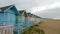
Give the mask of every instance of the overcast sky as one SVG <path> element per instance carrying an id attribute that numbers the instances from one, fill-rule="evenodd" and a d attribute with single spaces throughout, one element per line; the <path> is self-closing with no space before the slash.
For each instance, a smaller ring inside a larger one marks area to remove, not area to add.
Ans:
<path id="1" fill-rule="evenodd" d="M 29 12 L 33 13 L 42 17 L 49 18 L 60 18 L 59 14 L 60 16 L 60 9 L 59 11 L 60 7 L 59 9 L 60 5 L 60 0 L 0 0 L 0 7 L 7 6 L 8 5 L 15 4 L 18 10 L 24 9 L 28 11 Z"/>

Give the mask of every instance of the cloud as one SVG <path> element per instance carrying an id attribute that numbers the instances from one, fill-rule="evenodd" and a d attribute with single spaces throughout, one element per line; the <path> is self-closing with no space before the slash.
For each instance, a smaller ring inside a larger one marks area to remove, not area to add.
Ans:
<path id="1" fill-rule="evenodd" d="M 45 5 L 53 3 L 53 0 L 0 0 L 0 7 L 8 5 L 15 4 L 16 6 L 19 10 L 22 9 L 29 9 L 33 7 L 41 5 Z"/>
<path id="2" fill-rule="evenodd" d="M 0 0 L 0 7 L 7 6 L 8 5 L 15 4 L 18 10 L 24 9 L 28 11 L 26 12 L 30 12 L 40 16 L 48 18 L 48 17 L 51 18 L 60 18 L 59 13 L 60 15 L 60 7 L 59 9 L 60 5 L 60 0 Z"/>
<path id="3" fill-rule="evenodd" d="M 60 16 L 60 2 L 56 2 L 54 3 L 53 3 L 49 5 L 38 6 L 36 7 L 31 8 L 32 13 L 44 18 L 51 18 L 56 19 L 60 18 L 59 14 Z"/>
<path id="4" fill-rule="evenodd" d="M 60 2 L 55 2 L 57 3 L 49 4 L 51 5 L 41 6 L 31 8 L 32 13 L 34 13 L 38 11 L 39 12 L 43 12 L 44 10 L 53 9 L 59 7 L 60 7 Z"/>
<path id="5" fill-rule="evenodd" d="M 0 7 L 7 6 L 8 5 L 15 4 L 16 6 L 19 10 L 24 9 L 28 9 L 38 5 L 38 3 L 41 3 L 39 1 L 41 0 L 0 0 Z"/>
<path id="6" fill-rule="evenodd" d="M 42 11 L 41 13 L 39 12 L 33 13 L 41 17 L 46 18 L 55 18 L 53 19 L 57 18 L 55 19 L 60 18 L 59 14 L 60 16 L 60 8 L 58 7 L 56 8 L 50 9 Z"/>

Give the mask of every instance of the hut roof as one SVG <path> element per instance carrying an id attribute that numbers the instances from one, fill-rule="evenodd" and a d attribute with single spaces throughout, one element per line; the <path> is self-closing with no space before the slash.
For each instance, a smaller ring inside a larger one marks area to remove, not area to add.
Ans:
<path id="1" fill-rule="evenodd" d="M 19 11 L 20 15 L 22 15 L 26 17 L 28 16 L 26 12 L 26 10 L 21 10 Z"/>
<path id="2" fill-rule="evenodd" d="M 28 13 L 27 13 L 30 17 L 35 16 L 33 17 L 40 18 L 42 18 L 34 14 Z"/>
<path id="3" fill-rule="evenodd" d="M 4 10 L 5 10 L 11 6 L 13 5 L 8 5 L 10 6 L 0 7 L 0 12 L 4 12 Z"/>
<path id="4" fill-rule="evenodd" d="M 20 10 L 19 13 L 21 16 L 22 14 L 25 10 Z"/>
<path id="5" fill-rule="evenodd" d="M 0 7 L 0 13 L 4 13 L 3 12 L 10 9 L 14 10 L 16 11 L 13 11 L 15 15 L 18 15 L 19 14 L 17 9 L 16 9 L 15 5 L 8 5 L 10 6 Z"/>

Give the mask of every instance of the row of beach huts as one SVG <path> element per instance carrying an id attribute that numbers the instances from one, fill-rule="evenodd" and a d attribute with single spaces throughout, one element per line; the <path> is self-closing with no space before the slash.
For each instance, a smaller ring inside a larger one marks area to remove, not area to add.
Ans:
<path id="1" fill-rule="evenodd" d="M 26 12 L 26 10 L 22 10 L 18 11 L 16 7 L 14 6 L 16 5 L 8 5 L 10 6 L 0 7 L 0 32 L 1 32 L 1 28 L 3 29 L 4 28 L 5 28 L 10 31 L 10 30 L 5 27 L 11 27 L 11 34 L 20 34 L 23 32 L 24 26 L 26 28 L 30 28 L 30 26 L 32 26 L 38 23 L 39 21 L 40 23 L 40 17 L 37 16 L 33 14 L 29 13 Z M 1 27 L 1 26 L 5 26 L 3 28 Z M 3 34 L 2 32 L 1 34 Z M 5 34 L 7 34 L 6 32 Z M 4 29 L 4 31 L 5 31 L 5 30 Z M 8 32 L 8 31 L 7 30 L 7 32 Z M 14 33 L 12 33 L 12 32 L 13 32 Z"/>

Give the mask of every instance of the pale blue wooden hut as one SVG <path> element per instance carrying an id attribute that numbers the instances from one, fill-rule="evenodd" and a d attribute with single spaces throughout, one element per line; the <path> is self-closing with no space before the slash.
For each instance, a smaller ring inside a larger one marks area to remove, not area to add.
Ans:
<path id="1" fill-rule="evenodd" d="M 0 7 L 0 25 L 14 25 L 16 22 L 16 15 L 18 15 L 18 12 L 15 6 L 16 5 L 8 5 L 10 6 Z"/>
<path id="2" fill-rule="evenodd" d="M 25 10 L 21 10 L 20 9 L 19 14 L 17 17 L 18 29 L 18 34 L 20 34 L 24 31 L 23 30 L 24 27 L 29 28 L 30 26 L 30 25 L 28 21 L 28 15 Z"/>
<path id="3" fill-rule="evenodd" d="M 30 28 L 31 25 L 29 21 L 29 14 L 25 12 L 24 16 L 25 14 L 25 21 L 24 25 L 26 28 Z"/>
<path id="4" fill-rule="evenodd" d="M 21 16 L 20 17 L 20 18 L 19 22 L 24 24 L 22 25 L 27 28 L 30 28 L 30 24 L 28 20 L 28 15 L 26 11 L 27 10 L 21 10 L 20 13 L 21 15 L 21 12 L 23 12 Z M 21 17 L 22 17 L 22 18 L 21 19 Z"/>
<path id="5" fill-rule="evenodd" d="M 19 13 L 19 15 L 17 15 L 17 22 L 18 26 L 17 24 L 18 30 L 17 29 L 18 33 L 19 34 L 21 34 L 23 31 L 23 25 L 25 24 L 23 24 L 25 21 L 25 17 L 23 15 L 24 11 L 22 10 L 20 10 Z"/>
<path id="6" fill-rule="evenodd" d="M 10 25 L 14 26 L 17 22 L 17 20 L 16 16 L 19 14 L 15 6 L 16 5 L 8 5 L 10 6 L 0 7 L 0 25 Z M 15 30 L 14 29 L 14 31 L 15 31 Z"/>
<path id="7" fill-rule="evenodd" d="M 23 26 L 27 28 L 31 27 L 30 26 L 28 19 L 28 15 L 25 10 L 20 10 L 19 12 L 20 14 L 18 18 L 19 20 L 18 21 L 19 23 L 23 23 Z"/>

